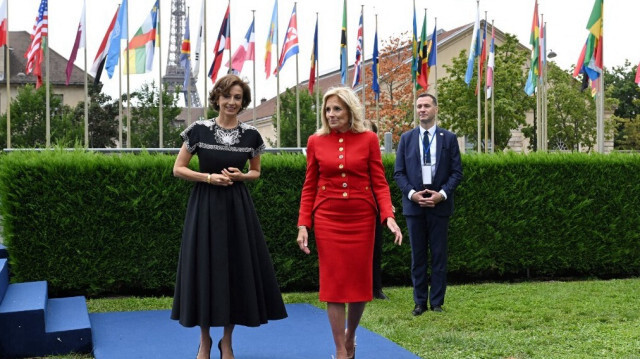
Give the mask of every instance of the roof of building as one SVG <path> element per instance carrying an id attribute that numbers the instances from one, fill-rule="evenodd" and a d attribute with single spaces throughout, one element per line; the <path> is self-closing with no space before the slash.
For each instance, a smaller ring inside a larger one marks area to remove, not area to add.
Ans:
<path id="1" fill-rule="evenodd" d="M 25 31 L 11 31 L 9 33 L 10 80 L 11 84 L 19 85 L 36 82 L 36 77 L 32 74 L 25 74 L 27 60 L 24 56 L 31 42 L 30 34 Z M 50 75 L 50 84 L 63 87 L 66 83 L 66 70 L 68 59 L 57 52 L 50 47 L 49 59 Z M 70 79 L 69 86 L 84 86 L 84 70 L 75 65 Z M 43 60 L 42 69 L 43 77 L 46 74 L 45 65 Z M 92 83 L 95 79 L 90 75 L 88 75 L 88 82 Z M 4 76 L 0 81 L 0 83 L 7 83 Z"/>

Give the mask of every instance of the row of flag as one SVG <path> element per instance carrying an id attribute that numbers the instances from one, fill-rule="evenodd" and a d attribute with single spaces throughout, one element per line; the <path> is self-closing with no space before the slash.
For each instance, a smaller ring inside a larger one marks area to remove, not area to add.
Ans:
<path id="1" fill-rule="evenodd" d="M 495 62 L 495 29 L 492 25 L 491 40 L 489 47 L 487 44 L 487 30 L 488 24 L 485 18 L 481 41 L 480 37 L 481 33 L 480 24 L 479 2 L 478 4 L 477 11 L 472 34 L 472 39 L 470 44 L 469 53 L 465 75 L 465 84 L 470 85 L 473 76 L 475 60 L 478 58 L 479 64 L 478 79 L 475 92 L 476 97 L 481 89 L 484 67 L 487 71 L 485 82 L 486 99 L 490 99 L 493 93 L 493 81 Z M 487 59 L 487 46 L 489 53 L 487 63 L 485 67 L 485 60 Z"/>
<path id="2" fill-rule="evenodd" d="M 416 12 L 414 3 L 413 26 L 413 43 L 412 66 L 412 79 L 416 87 L 427 90 L 429 86 L 428 80 L 431 67 L 436 66 L 437 48 L 437 28 L 435 24 L 430 40 L 427 37 L 427 21 L 426 10 L 424 18 L 420 37 L 417 36 Z"/>

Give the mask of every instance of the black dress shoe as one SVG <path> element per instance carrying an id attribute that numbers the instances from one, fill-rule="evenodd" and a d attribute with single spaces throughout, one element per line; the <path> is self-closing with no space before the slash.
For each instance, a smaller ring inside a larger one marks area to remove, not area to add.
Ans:
<path id="1" fill-rule="evenodd" d="M 416 304 L 412 312 L 413 317 L 414 316 L 417 316 L 422 315 L 425 311 L 426 313 L 427 309 L 426 305 L 424 305 Z"/>
<path id="2" fill-rule="evenodd" d="M 374 291 L 374 295 L 373 293 L 374 298 L 384 300 L 388 300 L 389 298 L 381 291 L 383 290 L 378 290 L 380 291 Z"/>
<path id="3" fill-rule="evenodd" d="M 441 306 L 439 305 L 434 305 L 436 306 L 431 306 L 431 310 L 435 312 L 443 312 L 443 310 Z"/>

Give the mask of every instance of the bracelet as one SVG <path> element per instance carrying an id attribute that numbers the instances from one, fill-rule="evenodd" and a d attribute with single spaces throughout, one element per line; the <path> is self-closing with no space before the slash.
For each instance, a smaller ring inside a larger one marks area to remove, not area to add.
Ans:
<path id="1" fill-rule="evenodd" d="M 305 229 L 306 231 L 307 227 L 303 225 L 299 225 L 301 226 L 298 226 L 299 231 L 301 229 Z"/>
<path id="2" fill-rule="evenodd" d="M 211 184 L 211 174 L 207 174 L 207 177 L 206 182 L 209 184 Z"/>

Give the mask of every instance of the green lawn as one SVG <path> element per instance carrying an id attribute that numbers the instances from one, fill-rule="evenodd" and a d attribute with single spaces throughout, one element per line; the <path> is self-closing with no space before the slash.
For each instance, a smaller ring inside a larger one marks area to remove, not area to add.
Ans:
<path id="1" fill-rule="evenodd" d="M 414 318 L 410 313 L 413 308 L 411 287 L 385 288 L 385 292 L 391 299 L 387 301 L 375 300 L 367 306 L 362 322 L 363 326 L 395 342 L 423 358 L 636 358 L 640 358 L 640 279 L 557 282 L 533 282 L 512 284 L 496 283 L 449 286 L 443 313 L 429 312 Z M 169 309 L 173 298 L 127 298 L 88 299 L 88 309 L 92 312 Z M 288 293 L 283 295 L 287 303 L 305 302 L 324 308 L 323 303 L 318 302 L 316 293 Z M 63 358 L 91 358 L 91 356 L 67 356 Z"/>

